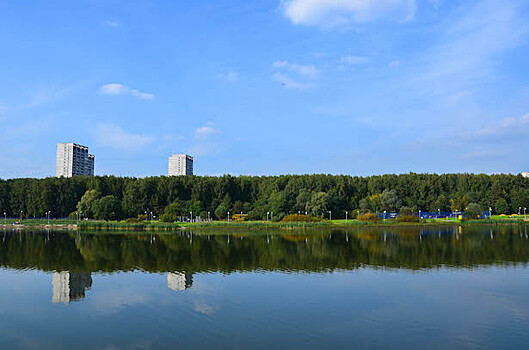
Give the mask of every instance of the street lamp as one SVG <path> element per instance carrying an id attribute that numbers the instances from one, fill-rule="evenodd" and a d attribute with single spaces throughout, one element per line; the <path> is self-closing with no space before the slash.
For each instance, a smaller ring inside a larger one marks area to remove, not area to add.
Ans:
<path id="1" fill-rule="evenodd" d="M 328 211 L 329 215 L 329 220 L 332 220 L 332 215 L 331 211 Z"/>
<path id="2" fill-rule="evenodd" d="M 422 218 L 421 214 L 421 210 L 419 210 L 419 217 L 420 221 Z"/>
<path id="3" fill-rule="evenodd" d="M 273 210 L 271 213 L 271 221 L 273 221 Z"/>
<path id="4" fill-rule="evenodd" d="M 438 220 L 440 217 L 440 209 L 438 209 Z"/>
<path id="5" fill-rule="evenodd" d="M 228 218 L 227 219 L 229 224 L 230 220 L 230 213 L 228 210 L 227 215 L 228 213 Z"/>
<path id="6" fill-rule="evenodd" d="M 5 211 L 4 214 L 4 224 L 7 225 L 7 216 Z"/>
<path id="7" fill-rule="evenodd" d="M 212 221 L 211 220 L 210 217 L 210 213 L 208 210 L 208 222 Z"/>
<path id="8" fill-rule="evenodd" d="M 267 218 L 266 220 L 268 223 L 269 217 L 270 212 L 267 212 Z"/>
<path id="9" fill-rule="evenodd" d="M 190 212 L 191 222 L 193 222 L 193 214 L 191 210 Z"/>
<path id="10" fill-rule="evenodd" d="M 347 218 L 348 215 L 348 211 L 345 212 L 345 217 L 347 223 L 348 217 Z"/>
<path id="11" fill-rule="evenodd" d="M 383 219 L 385 222 L 386 218 L 386 212 L 388 211 L 384 210 L 383 214 L 384 212 L 384 217 Z"/>
<path id="12" fill-rule="evenodd" d="M 527 208 L 525 206 L 524 208 L 524 219 L 527 219 L 526 212 Z"/>
<path id="13" fill-rule="evenodd" d="M 493 208 L 489 207 L 489 219 L 493 218 L 492 217 L 492 209 Z"/>
<path id="14" fill-rule="evenodd" d="M 521 215 L 521 207 L 519 207 L 519 211 L 518 215 Z"/>

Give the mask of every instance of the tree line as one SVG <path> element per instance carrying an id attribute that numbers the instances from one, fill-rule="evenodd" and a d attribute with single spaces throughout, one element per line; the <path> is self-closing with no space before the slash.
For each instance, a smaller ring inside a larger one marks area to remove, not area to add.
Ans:
<path id="1" fill-rule="evenodd" d="M 463 211 L 471 203 L 477 203 L 486 211 L 490 206 L 495 214 L 511 214 L 529 206 L 529 179 L 520 175 L 448 174 L 411 174 L 360 177 L 343 175 L 294 175 L 254 177 L 250 176 L 235 176 L 209 177 L 193 176 L 136 178 L 107 176 L 103 177 L 88 177 L 0 180 L 0 213 L 12 217 L 45 217 L 48 211 L 53 218 L 66 217 L 76 212 L 83 212 L 83 217 L 109 219 L 135 218 L 142 215 L 153 215 L 171 221 L 176 217 L 189 215 L 222 219 L 227 217 L 228 212 L 249 214 L 251 219 L 265 219 L 268 213 L 272 213 L 277 221 L 286 215 L 301 212 L 324 218 L 331 210 L 333 218 L 344 218 L 347 210 L 351 218 L 359 211 L 365 212 L 398 211 L 403 207 L 415 211 Z"/>

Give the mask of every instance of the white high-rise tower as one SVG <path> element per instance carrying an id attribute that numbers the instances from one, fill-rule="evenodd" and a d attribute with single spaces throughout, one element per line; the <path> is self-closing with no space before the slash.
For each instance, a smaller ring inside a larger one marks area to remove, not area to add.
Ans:
<path id="1" fill-rule="evenodd" d="M 169 157 L 169 168 L 168 175 L 170 176 L 193 175 L 193 157 L 185 154 L 176 154 Z"/>
<path id="2" fill-rule="evenodd" d="M 69 177 L 81 175 L 92 176 L 94 175 L 94 170 L 95 156 L 88 153 L 88 147 L 72 143 L 57 143 L 56 177 Z"/>

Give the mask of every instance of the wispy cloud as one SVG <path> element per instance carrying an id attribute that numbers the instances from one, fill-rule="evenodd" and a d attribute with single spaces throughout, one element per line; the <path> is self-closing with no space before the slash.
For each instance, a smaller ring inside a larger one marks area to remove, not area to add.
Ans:
<path id="1" fill-rule="evenodd" d="M 154 141 L 154 138 L 140 134 L 128 132 L 116 125 L 110 124 L 99 124 L 94 131 L 94 136 L 98 145 L 120 150 L 133 151 L 140 149 L 150 144 Z"/>
<path id="2" fill-rule="evenodd" d="M 345 26 L 355 23 L 360 23 L 367 22 L 379 19 L 388 19 L 396 21 L 407 21 L 414 17 L 416 9 L 416 0 L 309 0 L 282 0 L 281 5 L 286 17 L 296 24 L 308 25 L 312 25 L 324 28 L 329 28 Z"/>
<path id="3" fill-rule="evenodd" d="M 284 88 L 289 89 L 295 89 L 300 90 L 309 88 L 313 85 L 310 84 L 298 82 L 287 75 L 279 72 L 275 72 L 273 76 L 273 79 L 281 83 Z"/>
<path id="4" fill-rule="evenodd" d="M 286 61 L 276 61 L 273 65 L 274 68 L 283 69 L 291 71 L 303 76 L 311 78 L 314 78 L 319 75 L 320 71 L 313 65 L 305 65 L 293 63 Z"/>
<path id="5" fill-rule="evenodd" d="M 120 25 L 120 23 L 116 21 L 107 20 L 102 23 L 103 26 L 108 27 L 119 27 Z"/>
<path id="6" fill-rule="evenodd" d="M 239 78 L 239 73 L 235 71 L 228 71 L 226 72 L 217 74 L 217 79 L 224 80 L 230 82 L 234 82 L 238 80 Z"/>
<path id="7" fill-rule="evenodd" d="M 339 63 L 343 65 L 343 64 L 352 65 L 358 65 L 365 64 L 370 62 L 370 58 L 363 56 L 345 55 L 347 56 L 341 56 L 339 60 Z"/>
<path id="8" fill-rule="evenodd" d="M 523 43 L 529 32 L 529 24 L 519 14 L 516 2 L 492 1 L 477 2 L 463 17 L 446 23 L 442 30 L 443 34 L 427 53 L 418 58 L 415 83 L 418 89 L 440 97 L 456 94 L 463 90 L 470 91 L 484 81 L 494 79 L 497 75 L 497 69 L 498 64 L 497 55 L 508 49 L 515 47 Z"/>
<path id="9" fill-rule="evenodd" d="M 197 128 L 195 132 L 195 138 L 200 139 L 204 139 L 211 135 L 216 134 L 218 134 L 220 131 L 217 129 L 211 126 L 204 126 Z"/>
<path id="10" fill-rule="evenodd" d="M 117 83 L 110 83 L 104 85 L 100 87 L 99 92 L 105 95 L 111 95 L 115 96 L 120 95 L 131 95 L 141 99 L 150 100 L 155 98 L 154 94 L 140 91 L 136 89 L 132 89 L 124 85 Z"/>

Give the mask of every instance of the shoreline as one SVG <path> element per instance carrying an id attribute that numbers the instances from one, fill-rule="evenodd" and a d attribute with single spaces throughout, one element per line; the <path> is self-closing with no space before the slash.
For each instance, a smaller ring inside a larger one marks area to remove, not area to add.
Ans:
<path id="1" fill-rule="evenodd" d="M 528 225 L 529 221 L 519 220 L 492 220 L 482 219 L 484 220 L 462 221 L 446 221 L 440 220 L 436 221 L 414 222 L 409 223 L 405 222 L 384 221 L 378 222 L 363 222 L 350 220 L 346 223 L 344 220 L 313 222 L 264 222 L 259 221 L 247 222 L 222 222 L 184 223 L 130 223 L 110 221 L 109 222 L 93 221 L 84 222 L 79 224 L 40 224 L 36 223 L 19 225 L 7 224 L 0 224 L 0 229 L 6 230 L 7 229 L 19 230 L 26 229 L 47 230 L 70 231 L 126 231 L 133 232 L 160 231 L 171 232 L 196 229 L 201 230 L 214 231 L 218 229 L 251 230 L 278 229 L 283 230 L 296 230 L 312 228 L 333 228 L 340 229 L 370 227 L 390 228 L 455 226 L 509 226 Z"/>

